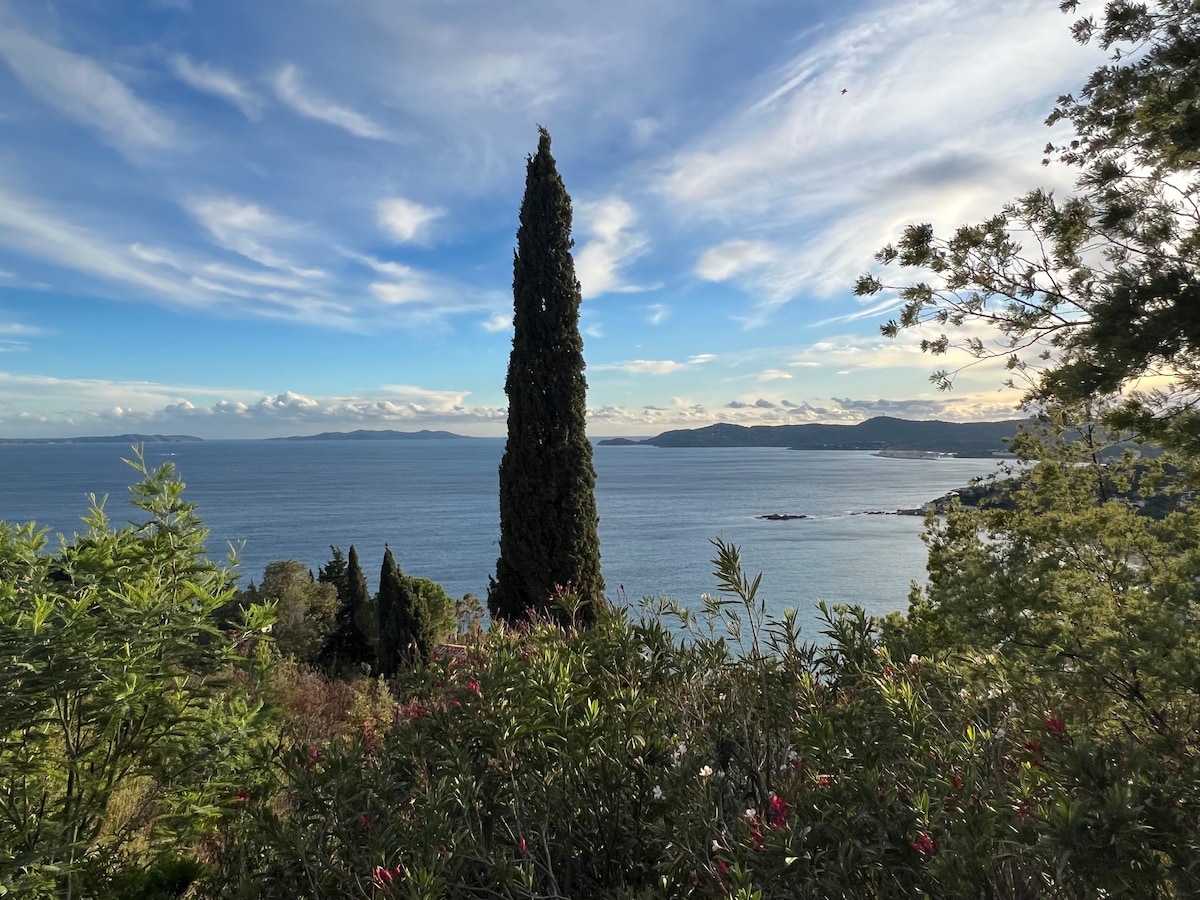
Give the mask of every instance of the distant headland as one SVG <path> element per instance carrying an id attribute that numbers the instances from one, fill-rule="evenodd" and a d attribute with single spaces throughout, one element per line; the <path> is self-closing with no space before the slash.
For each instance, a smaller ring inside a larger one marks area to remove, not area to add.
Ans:
<path id="1" fill-rule="evenodd" d="M 328 432 L 307 436 L 295 436 L 270 438 L 266 440 L 281 441 L 314 441 L 347 440 L 367 441 L 453 439 L 471 440 L 468 436 L 445 431 L 423 430 L 412 432 L 392 430 L 360 430 L 349 432 Z"/>
<path id="2" fill-rule="evenodd" d="M 139 444 L 160 443 L 202 442 L 202 438 L 189 435 L 133 434 L 119 434 L 121 435 L 68 437 L 60 438 L 0 438 L 0 444 L 6 445 L 19 444 L 74 444 L 107 443 Z"/>
<path id="3" fill-rule="evenodd" d="M 745 426 L 723 423 L 695 429 L 672 430 L 644 440 L 618 438 L 599 441 L 599 445 L 628 446 L 732 448 L 737 447 L 773 447 L 809 450 L 921 451 L 965 457 L 988 457 L 1005 452 L 1020 426 L 1028 424 L 1029 420 L 963 423 L 909 420 L 880 416 L 852 425 L 809 424 L 766 426 Z"/>

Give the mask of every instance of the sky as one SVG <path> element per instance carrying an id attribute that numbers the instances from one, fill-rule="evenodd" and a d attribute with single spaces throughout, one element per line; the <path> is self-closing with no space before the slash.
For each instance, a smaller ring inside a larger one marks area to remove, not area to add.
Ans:
<path id="1" fill-rule="evenodd" d="M 576 271 L 582 287 L 590 435 L 637 435 L 714 424 L 850 423 L 881 414 L 966 421 L 1014 417 L 1017 399 L 996 363 L 970 368 L 947 395 L 928 382 L 932 370 L 961 362 L 923 356 L 916 332 L 886 341 L 878 329 L 898 308 L 894 294 L 855 298 L 852 286 L 880 248 L 914 221 L 945 229 L 983 218 L 1033 186 L 1069 191 L 1071 172 L 1041 165 L 1048 112 L 1102 60 L 1097 49 L 1076 45 L 1055 0 L 538 0 L 0 0 L 0 438 L 141 432 L 245 438 L 365 429 L 443 429 L 479 437 L 505 434 L 504 378 L 511 344 L 512 258 L 527 155 L 536 149 L 539 123 L 550 130 L 559 170 L 573 199 Z"/>

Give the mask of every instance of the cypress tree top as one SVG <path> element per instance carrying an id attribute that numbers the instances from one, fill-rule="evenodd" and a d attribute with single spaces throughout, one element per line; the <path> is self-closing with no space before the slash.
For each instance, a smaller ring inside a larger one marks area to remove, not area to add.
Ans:
<path id="1" fill-rule="evenodd" d="M 582 339 L 578 329 L 581 295 L 571 252 L 571 202 L 550 151 L 550 134 L 541 127 L 537 153 L 529 158 L 514 260 L 514 336 L 505 388 L 508 396 L 508 440 L 500 469 L 501 553 L 487 599 L 493 617 L 521 620 L 533 610 L 545 610 L 547 598 L 559 587 L 572 589 L 587 603 L 582 614 L 586 622 L 592 617 L 591 603 L 601 598 L 604 586 L 601 574 L 591 446 L 585 431 L 586 393 Z"/>

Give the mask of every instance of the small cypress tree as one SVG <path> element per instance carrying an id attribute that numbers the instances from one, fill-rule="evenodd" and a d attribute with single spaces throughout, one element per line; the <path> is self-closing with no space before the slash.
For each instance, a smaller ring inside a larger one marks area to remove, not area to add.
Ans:
<path id="1" fill-rule="evenodd" d="M 375 660 L 374 644 L 378 633 L 378 619 L 375 601 L 371 594 L 355 548 L 352 544 L 349 550 L 346 580 L 347 602 L 354 610 L 353 617 L 358 629 L 364 636 L 368 648 L 362 661 L 371 662 Z"/>
<path id="2" fill-rule="evenodd" d="M 348 563 L 338 547 L 330 547 L 334 557 L 321 570 L 317 581 L 334 585 L 338 592 L 339 606 L 335 617 L 334 628 L 324 646 L 318 659 L 318 666 L 329 675 L 335 677 L 360 673 L 374 663 L 375 655 L 362 624 L 363 615 L 370 602 L 370 596 L 355 548 L 351 545 Z"/>
<path id="3" fill-rule="evenodd" d="M 537 153 L 529 158 L 514 260 L 514 337 L 505 389 L 508 397 L 508 439 L 500 468 L 500 551 L 495 578 L 489 582 L 488 605 L 493 618 L 519 620 L 542 608 L 559 587 L 573 591 L 583 602 L 578 615 L 583 622 L 594 620 L 594 606 L 603 596 L 591 445 L 585 431 L 586 391 L 582 338 L 578 328 L 581 296 L 571 253 L 572 205 L 550 150 L 550 134 L 541 127 Z"/>
<path id="4" fill-rule="evenodd" d="M 339 547 L 330 545 L 331 557 L 325 566 L 319 568 L 317 580 L 321 583 L 332 584 L 338 591 L 339 598 L 343 598 L 345 593 L 345 582 L 347 570 L 347 562 Z"/>
<path id="5" fill-rule="evenodd" d="M 403 575 L 389 547 L 385 544 L 385 554 L 381 570 L 380 585 L 377 601 L 379 626 L 378 647 L 378 673 L 385 677 L 391 677 L 403 668 L 410 666 L 419 658 L 418 635 L 418 625 L 415 610 L 415 598 L 407 579 Z"/>

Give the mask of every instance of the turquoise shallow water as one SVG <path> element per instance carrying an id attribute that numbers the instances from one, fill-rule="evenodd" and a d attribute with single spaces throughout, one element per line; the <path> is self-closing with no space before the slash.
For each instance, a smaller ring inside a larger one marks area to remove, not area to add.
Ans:
<path id="1" fill-rule="evenodd" d="M 894 460 L 854 451 L 793 451 L 772 448 L 684 449 L 597 446 L 595 453 L 603 569 L 611 594 L 622 584 L 628 597 L 665 593 L 695 607 L 702 592 L 713 592 L 710 539 L 719 536 L 740 546 L 747 571 L 763 573 L 762 593 L 774 613 L 793 606 L 807 613 L 815 600 L 861 604 L 873 613 L 904 608 L 910 580 L 923 578 L 925 554 L 920 517 L 850 516 L 851 512 L 917 506 L 995 468 L 988 460 Z M 504 447 L 502 438 L 421 442 L 296 442 L 224 441 L 146 446 L 150 463 L 174 462 L 212 532 L 210 551 L 219 556 L 229 542 L 242 543 L 241 568 L 247 578 L 259 578 L 267 561 L 295 557 L 316 568 L 329 558 L 329 544 L 357 546 L 370 582 L 375 581 L 386 540 L 407 572 L 440 581 L 454 597 L 471 591 L 483 598 L 498 550 L 497 467 Z M 119 461 L 130 453 L 120 445 L 0 445 L 0 520 L 35 520 L 57 532 L 78 530 L 87 492 L 110 495 L 107 508 L 114 520 L 126 521 L 133 512 L 124 501 L 133 472 Z M 774 512 L 809 515 L 809 520 L 763 522 L 754 516 Z"/>

